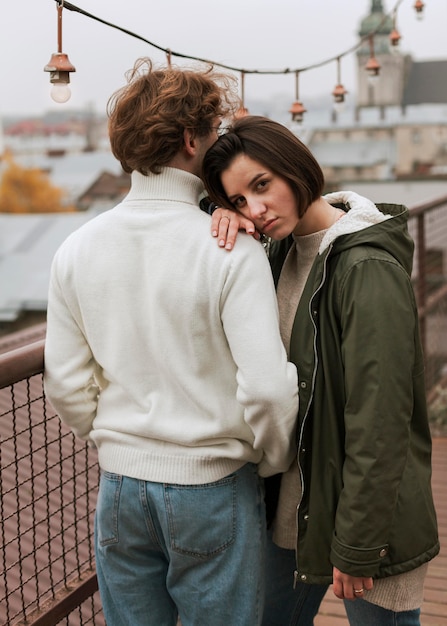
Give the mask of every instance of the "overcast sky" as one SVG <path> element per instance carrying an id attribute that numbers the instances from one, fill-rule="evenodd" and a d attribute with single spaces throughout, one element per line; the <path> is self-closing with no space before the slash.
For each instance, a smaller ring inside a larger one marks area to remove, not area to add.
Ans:
<path id="1" fill-rule="evenodd" d="M 360 21 L 370 12 L 371 0 L 165 0 L 73 0 L 73 4 L 98 17 L 133 32 L 163 48 L 249 70 L 276 70 L 305 68 L 342 54 L 357 44 Z M 165 62 L 166 55 L 144 42 L 64 7 L 62 48 L 76 69 L 71 78 L 72 97 L 68 103 L 58 106 L 49 97 L 49 74 L 42 70 L 57 49 L 57 5 L 55 0 L 0 0 L 0 116 L 15 114 L 40 114 L 51 109 L 93 107 L 97 113 L 104 113 L 108 97 L 125 82 L 125 73 L 139 56 L 148 56 L 158 63 Z M 397 15 L 397 26 L 402 36 L 401 50 L 411 54 L 415 60 L 447 59 L 447 0 L 425 0 L 424 20 L 417 20 L 413 0 L 401 0 Z M 290 104 L 295 98 L 295 79 L 293 74 L 271 76 L 247 75 L 245 79 L 245 100 L 290 93 Z M 301 100 L 321 95 L 329 98 L 336 81 L 336 62 L 300 73 L 299 88 Z M 355 54 L 349 53 L 341 61 L 342 81 L 350 93 L 355 91 Z M 384 9 L 390 13 L 398 0 L 384 0 Z M 173 56 L 175 64 L 192 63 Z"/>

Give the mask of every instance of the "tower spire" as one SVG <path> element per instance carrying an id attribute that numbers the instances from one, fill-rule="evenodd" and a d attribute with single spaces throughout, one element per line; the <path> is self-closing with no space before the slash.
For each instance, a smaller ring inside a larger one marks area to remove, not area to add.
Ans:
<path id="1" fill-rule="evenodd" d="M 384 12 L 382 0 L 372 0 L 371 13 L 382 13 Z"/>

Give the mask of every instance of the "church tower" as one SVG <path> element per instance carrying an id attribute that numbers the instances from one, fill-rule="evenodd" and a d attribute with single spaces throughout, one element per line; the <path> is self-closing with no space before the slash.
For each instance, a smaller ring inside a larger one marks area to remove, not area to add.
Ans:
<path id="1" fill-rule="evenodd" d="M 390 36 L 393 29 L 393 19 L 385 14 L 382 0 L 372 0 L 370 14 L 362 20 L 358 34 L 363 41 L 357 52 L 357 109 L 364 107 L 380 107 L 383 113 L 385 106 L 395 106 L 401 103 L 404 89 L 406 58 L 400 51 L 391 45 Z M 372 44 L 374 55 L 380 65 L 380 74 L 372 83 L 365 66 L 371 54 L 371 39 L 367 36 L 375 31 Z"/>

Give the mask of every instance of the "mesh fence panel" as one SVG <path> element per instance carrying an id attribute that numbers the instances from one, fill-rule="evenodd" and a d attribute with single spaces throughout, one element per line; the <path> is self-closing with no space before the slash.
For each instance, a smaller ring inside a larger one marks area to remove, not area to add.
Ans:
<path id="1" fill-rule="evenodd" d="M 94 571 L 93 536 L 93 518 L 99 474 L 95 451 L 80 442 L 64 427 L 43 394 L 43 374 L 37 374 L 0 390 L 0 478 L 1 484 L 0 509 L 0 625 L 14 624 L 59 601 L 65 593 Z M 104 624 L 97 593 L 63 620 L 68 624 Z"/>

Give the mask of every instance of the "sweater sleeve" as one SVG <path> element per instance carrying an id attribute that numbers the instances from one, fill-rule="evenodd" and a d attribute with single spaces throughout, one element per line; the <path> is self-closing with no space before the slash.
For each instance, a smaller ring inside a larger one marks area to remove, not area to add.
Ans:
<path id="1" fill-rule="evenodd" d="M 297 373 L 295 365 L 287 361 L 286 352 L 280 337 L 277 300 L 269 264 L 262 246 L 248 237 L 239 237 L 241 246 L 244 239 L 246 245 L 243 255 L 232 267 L 222 298 L 222 323 L 237 369 L 237 398 L 244 408 L 245 420 L 253 434 L 253 447 L 264 452 L 258 469 L 263 477 L 286 471 L 296 453 L 295 432 L 298 403 Z M 236 253 L 233 258 L 236 262 Z"/>
<path id="2" fill-rule="evenodd" d="M 94 360 L 89 346 L 71 307 L 68 306 L 58 280 L 58 255 L 56 255 L 52 266 L 48 298 L 47 321 L 47 331 L 45 343 L 45 353 L 44 386 L 46 395 L 57 412 L 62 422 L 71 428 L 75 435 L 88 441 L 94 418 L 96 414 L 99 391 L 98 379 L 99 375 L 98 367 Z"/>

